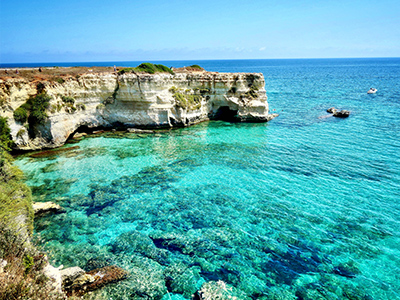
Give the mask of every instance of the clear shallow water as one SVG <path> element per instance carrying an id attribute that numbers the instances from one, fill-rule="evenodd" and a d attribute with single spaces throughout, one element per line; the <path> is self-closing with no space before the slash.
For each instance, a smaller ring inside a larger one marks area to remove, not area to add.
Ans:
<path id="1" fill-rule="evenodd" d="M 57 265 L 62 264 L 66 267 L 78 265 L 87 269 L 112 263 L 127 269 L 132 274 L 127 280 L 107 287 L 94 296 L 118 299 L 186 299 L 206 281 L 222 280 L 231 285 L 239 299 L 342 299 L 400 299 L 400 131 L 398 117 L 400 113 L 400 59 L 344 59 L 333 60 L 208 61 L 200 63 L 205 69 L 224 72 L 264 72 L 271 111 L 275 109 L 282 115 L 267 124 L 232 124 L 224 122 L 207 122 L 188 128 L 151 135 L 123 135 L 111 134 L 85 139 L 76 144 L 80 147 L 49 158 L 19 157 L 16 163 L 24 172 L 37 200 L 57 202 L 66 209 L 66 213 L 36 220 L 36 232 L 40 233 Z M 325 118 L 327 108 L 332 106 L 352 111 L 348 119 Z M 370 87 L 379 88 L 376 95 L 365 94 Z"/>

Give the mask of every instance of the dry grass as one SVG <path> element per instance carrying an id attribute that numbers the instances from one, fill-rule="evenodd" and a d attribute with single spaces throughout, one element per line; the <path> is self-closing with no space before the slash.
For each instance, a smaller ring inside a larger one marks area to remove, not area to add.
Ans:
<path id="1" fill-rule="evenodd" d="M 126 69 L 126 67 L 122 67 L 118 67 L 115 73 L 113 67 L 44 67 L 40 69 L 42 70 L 40 73 L 39 68 L 24 68 L 18 69 L 19 74 L 16 73 L 16 68 L 10 69 L 0 69 L 0 80 L 7 80 L 13 78 L 22 78 L 26 79 L 31 82 L 50 81 L 56 82 L 63 79 L 71 78 L 77 78 L 85 74 L 99 74 L 116 73 L 121 70 Z M 188 66 L 190 67 L 177 68 L 173 68 L 173 73 L 205 72 L 204 69 L 196 67 Z"/>
<path id="2" fill-rule="evenodd" d="M 23 78 L 29 80 L 30 82 L 41 81 L 56 81 L 62 79 L 66 79 L 71 77 L 76 78 L 85 74 L 95 74 L 114 73 L 113 67 L 44 67 L 46 68 L 41 68 L 42 72 L 39 71 L 39 68 L 26 68 L 18 69 L 19 74 L 16 73 L 16 69 L 7 69 L 7 74 L 5 69 L 0 69 L 0 79 L 5 80 L 12 78 Z M 117 68 L 121 69 L 122 67 Z"/>
<path id="3" fill-rule="evenodd" d="M 36 247 L 32 246 L 26 235 L 13 228 L 1 221 L 0 226 L 0 258 L 8 262 L 0 274 L 0 300 L 29 299 L 35 300 L 44 299 L 64 299 L 63 295 L 54 291 L 51 287 L 51 281 L 43 273 L 43 268 L 47 262 L 45 255 L 39 252 Z"/>

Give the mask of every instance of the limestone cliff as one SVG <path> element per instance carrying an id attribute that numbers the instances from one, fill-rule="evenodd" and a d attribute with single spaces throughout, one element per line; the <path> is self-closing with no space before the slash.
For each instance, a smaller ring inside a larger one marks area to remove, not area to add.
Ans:
<path id="1" fill-rule="evenodd" d="M 261 73 L 222 73 L 201 71 L 203 72 L 186 72 L 171 74 L 164 73 L 148 74 L 125 73 L 120 75 L 116 73 L 101 73 L 97 74 L 87 73 L 74 77 L 70 76 L 60 81 L 32 81 L 22 78 L 0 79 L 0 115 L 7 117 L 16 149 L 27 150 L 58 147 L 64 144 L 68 137 L 82 126 L 89 128 L 121 126 L 130 127 L 150 127 L 159 128 L 163 127 L 186 126 L 209 119 L 226 119 L 250 122 L 265 122 L 276 116 L 269 114 L 264 78 Z M 30 98 L 43 91 L 51 97 L 44 122 L 34 128 L 29 128 L 25 122 L 15 120 L 13 112 Z"/>

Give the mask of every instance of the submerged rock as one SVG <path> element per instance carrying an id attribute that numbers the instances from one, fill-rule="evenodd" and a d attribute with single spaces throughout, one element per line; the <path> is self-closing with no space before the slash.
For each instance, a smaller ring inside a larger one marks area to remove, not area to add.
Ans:
<path id="1" fill-rule="evenodd" d="M 142 257 L 133 257 L 131 262 L 133 267 L 129 269 L 130 277 L 136 279 L 130 282 L 130 295 L 131 299 L 161 299 L 167 292 L 166 284 L 161 265 L 150 259 Z"/>
<path id="2" fill-rule="evenodd" d="M 48 201 L 50 202 L 36 202 L 32 204 L 35 215 L 36 216 L 42 216 L 49 213 L 60 213 L 65 211 L 61 206 L 55 203 Z"/>
<path id="3" fill-rule="evenodd" d="M 132 133 L 155 133 L 155 131 L 151 130 L 146 130 L 134 128 L 127 128 L 127 132 Z"/>
<path id="4" fill-rule="evenodd" d="M 174 293 L 178 294 L 182 294 L 186 299 L 190 299 L 192 295 L 196 292 L 197 288 L 196 287 L 197 283 L 200 279 L 200 267 L 189 267 L 179 261 L 178 263 L 173 263 L 164 270 L 164 274 L 168 291 Z"/>
<path id="5" fill-rule="evenodd" d="M 98 269 L 106 267 L 114 264 L 112 259 L 105 257 L 98 257 L 94 258 L 90 258 L 86 263 L 84 267 L 85 271 L 91 271 L 95 269 Z"/>
<path id="6" fill-rule="evenodd" d="M 328 109 L 327 110 L 328 113 L 332 113 L 334 117 L 342 118 L 346 118 L 350 115 L 350 111 L 346 110 L 342 110 L 340 111 L 335 108 L 336 107 L 332 107 Z"/>
<path id="7" fill-rule="evenodd" d="M 65 288 L 68 296 L 80 296 L 87 292 L 95 290 L 102 287 L 107 284 L 119 281 L 124 279 L 128 276 L 128 272 L 119 267 L 115 266 L 108 266 L 103 268 L 93 270 L 89 272 L 83 274 L 74 279 L 71 285 Z"/>
<path id="8" fill-rule="evenodd" d="M 247 297 L 244 293 L 231 286 L 220 280 L 218 281 L 213 281 L 204 283 L 199 291 L 194 295 L 193 299 L 206 300 L 227 300 L 231 299 L 244 300 L 249 300 L 252 298 Z"/>
<path id="9" fill-rule="evenodd" d="M 78 149 L 81 148 L 78 146 L 74 146 L 72 147 L 64 148 L 48 150 L 43 151 L 34 153 L 28 156 L 35 158 L 46 158 L 59 155 L 65 152 Z"/>

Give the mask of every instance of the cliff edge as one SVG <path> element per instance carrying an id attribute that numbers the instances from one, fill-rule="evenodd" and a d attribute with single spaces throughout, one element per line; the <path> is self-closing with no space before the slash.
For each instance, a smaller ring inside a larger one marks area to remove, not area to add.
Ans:
<path id="1" fill-rule="evenodd" d="M 111 127 L 166 128 L 181 126 L 188 126 L 209 119 L 219 119 L 243 122 L 265 122 L 271 120 L 276 114 L 269 114 L 263 73 L 229 73 L 207 72 L 203 70 L 183 70 L 175 69 L 173 74 L 165 73 L 149 74 L 131 71 L 131 67 L 118 72 L 95 71 L 88 69 L 80 74 L 62 74 L 62 70 L 67 68 L 57 68 L 61 75 L 50 80 L 37 77 L 18 76 L 0 77 L 0 115 L 7 118 L 15 148 L 21 150 L 32 150 L 62 146 L 71 135 L 81 128 Z"/>

